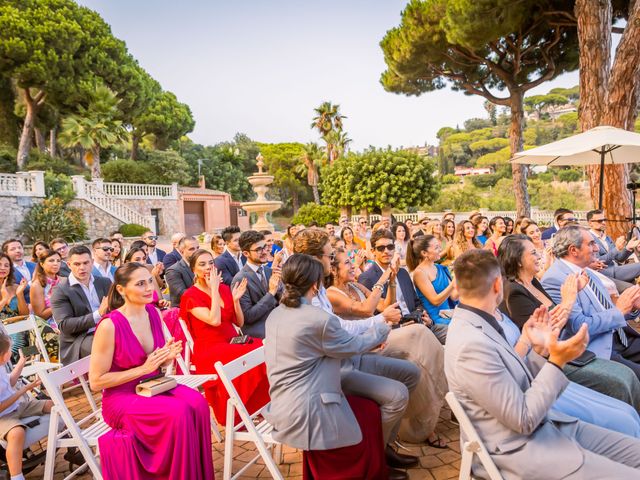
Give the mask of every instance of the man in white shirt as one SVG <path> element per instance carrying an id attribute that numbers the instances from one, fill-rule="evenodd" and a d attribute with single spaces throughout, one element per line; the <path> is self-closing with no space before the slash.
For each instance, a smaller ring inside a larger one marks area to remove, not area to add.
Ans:
<path id="1" fill-rule="evenodd" d="M 63 364 L 67 365 L 90 354 L 95 329 L 96 325 L 107 310 L 107 295 L 112 282 L 108 278 L 92 276 L 93 261 L 90 250 L 84 245 L 72 247 L 69 252 L 68 262 L 71 272 L 68 278 L 64 278 L 54 287 L 51 302 L 54 317 L 60 327 L 60 356 Z"/>
<path id="2" fill-rule="evenodd" d="M 116 268 L 111 262 L 111 255 L 114 249 L 109 239 L 105 238 L 98 238 L 92 242 L 93 256 L 93 264 L 92 275 L 95 277 L 102 277 L 107 278 L 113 282 L 113 278 Z"/>

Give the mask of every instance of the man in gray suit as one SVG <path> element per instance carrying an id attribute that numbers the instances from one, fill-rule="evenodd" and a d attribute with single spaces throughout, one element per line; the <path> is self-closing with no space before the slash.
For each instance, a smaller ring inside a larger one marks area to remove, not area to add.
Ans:
<path id="1" fill-rule="evenodd" d="M 640 440 L 589 424 L 550 409 L 569 382 L 562 370 L 566 363 L 578 357 L 585 349 L 588 342 L 588 331 L 585 325 L 572 337 L 564 341 L 558 340 L 559 331 L 550 327 L 547 309 L 541 306 L 525 325 L 525 332 L 518 341 L 528 352 L 523 358 L 511 347 L 494 315 L 502 300 L 503 286 L 500 265 L 491 252 L 484 250 L 470 250 L 456 259 L 454 269 L 461 302 L 455 311 L 450 325 L 445 351 L 445 370 L 450 388 L 462 405 L 505 480 L 602 479 L 637 479 L 640 466 Z M 479 465 L 473 472 L 483 477 L 487 474 Z M 547 359 L 538 353 L 548 353 Z"/>
<path id="2" fill-rule="evenodd" d="M 83 245 L 70 248 L 68 259 L 68 263 L 71 272 L 68 278 L 62 278 L 59 284 L 54 287 L 51 300 L 53 315 L 59 326 L 60 357 L 63 364 L 67 365 L 84 357 L 90 355 L 96 325 L 107 310 L 107 294 L 112 283 L 108 278 L 92 276 L 93 260 L 89 249 Z"/>
<path id="3" fill-rule="evenodd" d="M 184 291 L 193 285 L 194 275 L 189 265 L 189 259 L 198 248 L 199 244 L 197 238 L 192 237 L 183 237 L 178 243 L 177 248 L 181 255 L 181 260 L 172 265 L 165 273 L 165 279 L 169 287 L 171 303 L 173 307 L 179 307 L 181 298 Z"/>
<path id="4" fill-rule="evenodd" d="M 263 234 L 253 229 L 240 234 L 239 243 L 241 250 L 247 261 L 243 267 L 233 278 L 231 283 L 232 287 L 246 278 L 247 282 L 247 289 L 239 301 L 244 315 L 243 333 L 261 339 L 265 338 L 265 322 L 270 312 L 278 306 L 280 279 L 280 267 L 276 264 L 275 273 L 267 266 L 269 255 L 268 245 Z"/>

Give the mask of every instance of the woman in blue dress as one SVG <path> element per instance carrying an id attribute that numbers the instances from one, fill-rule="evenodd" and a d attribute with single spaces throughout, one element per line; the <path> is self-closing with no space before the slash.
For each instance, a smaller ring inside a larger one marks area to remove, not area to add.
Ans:
<path id="1" fill-rule="evenodd" d="M 441 317 L 441 311 L 455 308 L 458 296 L 457 290 L 447 267 L 437 263 L 442 256 L 441 243 L 434 235 L 424 235 L 411 240 L 407 249 L 406 263 L 409 271 L 413 273 L 413 280 L 418 298 L 434 323 L 441 324 L 449 324 L 450 318 Z"/>
<path id="2" fill-rule="evenodd" d="M 565 390 L 558 398 L 552 408 L 565 414 L 572 416 L 589 423 L 628 435 L 640 438 L 640 417 L 634 408 L 626 403 L 585 387 L 571 381 Z M 496 313 L 496 317 L 504 331 L 507 341 L 514 347 L 522 335 L 517 325 L 505 315 L 498 310 Z"/>

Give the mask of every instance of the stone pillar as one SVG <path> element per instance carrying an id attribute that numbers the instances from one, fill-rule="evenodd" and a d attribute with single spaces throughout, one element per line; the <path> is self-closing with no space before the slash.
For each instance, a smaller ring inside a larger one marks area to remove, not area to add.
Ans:
<path id="1" fill-rule="evenodd" d="M 86 182 L 83 175 L 74 175 L 71 176 L 73 187 L 77 197 L 78 198 L 82 199 L 86 197 L 85 182 Z"/>
<path id="2" fill-rule="evenodd" d="M 32 192 L 34 196 L 41 197 L 45 197 L 44 171 L 30 171 L 29 174 L 31 175 L 32 183 Z"/>
<path id="3" fill-rule="evenodd" d="M 17 179 L 16 184 L 16 196 L 23 196 L 29 193 L 26 187 L 26 182 L 30 177 L 29 173 L 25 172 L 16 172 Z"/>
<path id="4" fill-rule="evenodd" d="M 171 199 L 178 199 L 178 183 L 175 183 L 175 182 L 171 184 Z"/>

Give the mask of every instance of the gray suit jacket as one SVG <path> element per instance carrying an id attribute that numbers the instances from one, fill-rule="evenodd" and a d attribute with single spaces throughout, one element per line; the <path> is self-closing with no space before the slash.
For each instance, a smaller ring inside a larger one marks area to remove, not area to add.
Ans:
<path id="1" fill-rule="evenodd" d="M 273 296 L 263 287 L 258 276 L 247 263 L 233 278 L 231 285 L 239 283 L 243 278 L 247 278 L 247 290 L 240 300 L 240 304 L 244 315 L 243 333 L 258 338 L 265 338 L 265 323 L 268 316 L 278 305 L 278 301 L 279 295 Z M 271 276 L 271 268 L 264 266 L 265 275 L 268 283 Z"/>
<path id="2" fill-rule="evenodd" d="M 193 285 L 194 281 L 194 275 L 189 266 L 183 258 L 165 271 L 165 279 L 169 287 L 170 293 L 170 300 L 173 307 L 179 307 L 182 295 L 187 289 Z"/>
<path id="3" fill-rule="evenodd" d="M 62 278 L 53 290 L 51 301 L 53 316 L 58 324 L 60 331 L 59 340 L 61 361 L 65 366 L 80 359 L 80 348 L 85 337 L 94 334 L 87 331 L 96 327 L 91 306 L 87 297 L 79 284 L 70 286 L 67 278 Z M 107 278 L 101 277 L 94 277 L 94 284 L 97 294 L 100 299 L 106 296 L 111 285 L 111 281 Z"/>
<path id="4" fill-rule="evenodd" d="M 579 469 L 583 463 L 583 455 L 576 442 L 560 431 L 553 422 L 574 423 L 576 419 L 549 409 L 570 382 L 562 371 L 533 352 L 528 357 L 528 361 L 524 362 L 504 338 L 490 325 L 477 314 L 457 307 L 450 324 L 445 351 L 445 371 L 450 389 L 457 397 L 503 476 L 507 480 L 523 479 L 532 480 L 545 480 L 562 478 Z"/>
<path id="5" fill-rule="evenodd" d="M 379 323 L 361 335 L 354 336 L 343 330 L 337 317 L 311 305 L 303 304 L 298 308 L 291 308 L 281 305 L 271 312 L 266 323 L 265 357 L 270 387 L 271 403 L 264 413 L 265 418 L 274 426 L 274 438 L 287 445 L 306 450 L 319 450 L 332 449 L 356 444 L 361 441 L 362 435 L 356 420 L 342 392 L 340 369 L 341 359 L 370 350 L 385 340 L 390 330 L 389 326 L 384 323 Z"/>

